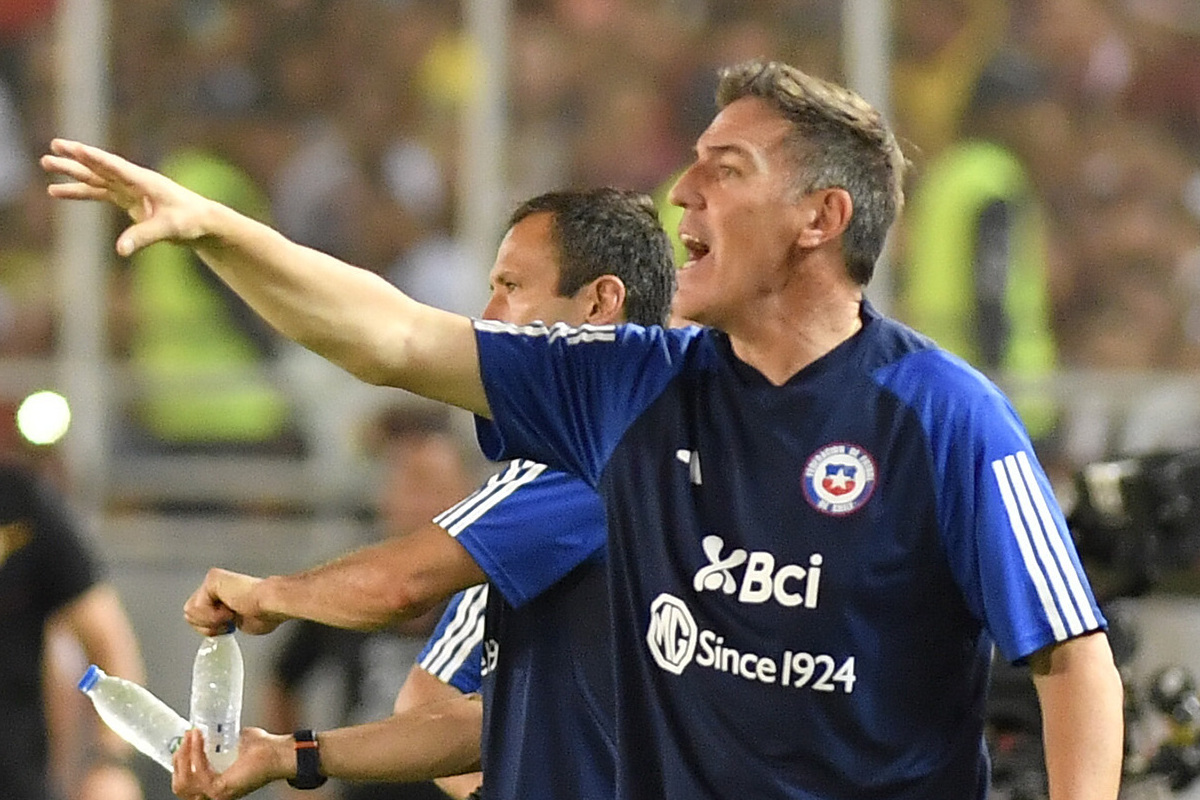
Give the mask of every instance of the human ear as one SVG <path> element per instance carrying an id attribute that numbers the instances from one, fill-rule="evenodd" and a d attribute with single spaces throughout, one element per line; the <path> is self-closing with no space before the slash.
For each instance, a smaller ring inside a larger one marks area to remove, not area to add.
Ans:
<path id="1" fill-rule="evenodd" d="M 841 236 L 849 225 L 853 212 L 853 201 L 848 191 L 839 187 L 815 191 L 806 196 L 801 204 L 802 224 L 797 243 L 802 247 L 811 249 Z"/>
<path id="2" fill-rule="evenodd" d="M 607 274 L 599 277 L 585 288 L 589 305 L 585 321 L 589 324 L 615 324 L 624 320 L 625 310 L 626 288 L 622 280 L 615 275 Z"/>

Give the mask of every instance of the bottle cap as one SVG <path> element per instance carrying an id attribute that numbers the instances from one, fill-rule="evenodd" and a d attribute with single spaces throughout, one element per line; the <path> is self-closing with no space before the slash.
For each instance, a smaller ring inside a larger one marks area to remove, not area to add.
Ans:
<path id="1" fill-rule="evenodd" d="M 86 692 L 91 689 L 103 673 L 97 665 L 94 664 L 89 666 L 87 670 L 79 681 L 78 687 L 81 691 Z"/>
<path id="2" fill-rule="evenodd" d="M 224 631 L 221 633 L 226 634 L 230 634 L 234 633 L 237 629 L 236 622 L 235 620 L 230 620 L 227 624 Z"/>

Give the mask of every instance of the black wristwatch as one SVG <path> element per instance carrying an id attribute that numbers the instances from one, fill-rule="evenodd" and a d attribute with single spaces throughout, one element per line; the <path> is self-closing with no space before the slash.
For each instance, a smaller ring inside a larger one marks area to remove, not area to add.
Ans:
<path id="1" fill-rule="evenodd" d="M 296 730 L 293 735 L 297 765 L 296 777 L 287 779 L 287 783 L 294 788 L 303 790 L 310 789 L 315 789 L 323 785 L 328 779 L 321 771 L 320 764 L 319 747 L 316 735 L 311 729 Z"/>

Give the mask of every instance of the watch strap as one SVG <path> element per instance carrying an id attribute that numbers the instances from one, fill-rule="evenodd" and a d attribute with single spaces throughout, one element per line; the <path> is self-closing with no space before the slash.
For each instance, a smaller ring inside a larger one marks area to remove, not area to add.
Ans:
<path id="1" fill-rule="evenodd" d="M 319 745 L 315 732 L 310 729 L 302 729 L 294 732 L 293 737 L 295 749 L 297 766 L 296 777 L 287 779 L 287 783 L 295 789 L 314 789 L 320 787 L 327 781 L 327 776 L 321 773 L 319 751 Z"/>

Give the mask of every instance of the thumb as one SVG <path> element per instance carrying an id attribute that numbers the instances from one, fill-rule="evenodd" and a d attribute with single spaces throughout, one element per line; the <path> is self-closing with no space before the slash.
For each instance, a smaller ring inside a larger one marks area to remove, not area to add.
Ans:
<path id="1" fill-rule="evenodd" d="M 122 257 L 126 257 L 151 244 L 170 238 L 170 230 L 166 223 L 152 217 L 144 221 L 133 225 L 124 230 L 117 239 L 116 246 L 117 253 Z"/>
<path id="2" fill-rule="evenodd" d="M 126 209 L 135 222 L 119 235 L 116 246 L 118 254 L 126 257 L 147 246 L 162 241 L 175 241 L 190 238 L 196 238 L 197 232 L 190 235 L 184 233 L 177 214 L 153 201 L 149 196 L 142 196 L 140 204 Z"/>

